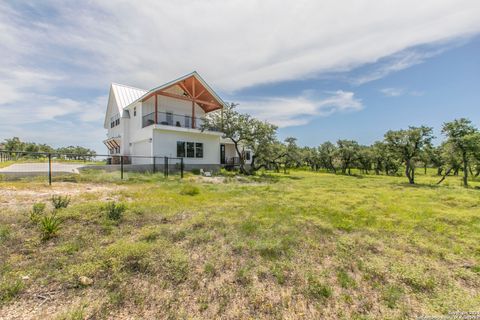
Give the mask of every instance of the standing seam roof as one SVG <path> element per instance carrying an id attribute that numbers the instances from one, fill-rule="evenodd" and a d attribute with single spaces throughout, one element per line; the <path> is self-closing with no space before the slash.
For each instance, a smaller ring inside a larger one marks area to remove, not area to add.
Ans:
<path id="1" fill-rule="evenodd" d="M 120 113 L 124 108 L 148 92 L 147 90 L 131 87 L 119 84 L 112 83 L 112 88 L 114 93 L 118 108 Z"/>

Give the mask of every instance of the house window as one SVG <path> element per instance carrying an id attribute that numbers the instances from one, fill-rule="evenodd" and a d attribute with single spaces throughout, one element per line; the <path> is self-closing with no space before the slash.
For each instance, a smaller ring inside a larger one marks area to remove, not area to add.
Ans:
<path id="1" fill-rule="evenodd" d="M 177 157 L 181 158 L 185 157 L 185 142 L 181 141 L 177 141 Z"/>
<path id="2" fill-rule="evenodd" d="M 203 158 L 203 143 L 185 142 L 181 141 L 177 141 L 177 157 L 182 158 L 182 157 L 193 158 Z"/>
<path id="3" fill-rule="evenodd" d="M 251 158 L 251 154 L 250 151 L 246 151 L 245 156 L 245 157 L 248 162 Z"/>
<path id="4" fill-rule="evenodd" d="M 191 126 L 191 117 L 187 115 L 185 115 L 184 122 L 184 124 L 186 128 L 190 128 Z"/>
<path id="5" fill-rule="evenodd" d="M 134 118 L 136 116 L 137 112 L 136 107 L 134 107 L 133 112 Z"/>
<path id="6" fill-rule="evenodd" d="M 168 125 L 172 126 L 173 124 L 173 113 L 169 112 L 166 112 L 166 120 Z"/>
<path id="7" fill-rule="evenodd" d="M 120 124 L 120 118 L 119 114 L 114 115 L 116 116 L 111 117 L 111 124 L 110 122 L 111 128 L 112 128 Z"/>
<path id="8" fill-rule="evenodd" d="M 203 158 L 203 143 L 195 143 L 195 157 L 198 158 Z"/>
<path id="9" fill-rule="evenodd" d="M 194 144 L 195 145 L 193 142 L 187 142 L 187 157 L 190 158 L 194 158 L 195 156 Z"/>

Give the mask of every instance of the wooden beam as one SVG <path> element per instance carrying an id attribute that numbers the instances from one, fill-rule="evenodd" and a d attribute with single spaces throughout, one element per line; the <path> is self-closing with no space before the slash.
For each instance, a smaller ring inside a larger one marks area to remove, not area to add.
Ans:
<path id="1" fill-rule="evenodd" d="M 154 123 L 157 124 L 158 124 L 158 96 L 159 95 L 155 94 L 155 106 L 154 113 L 155 111 L 154 116 Z"/>
<path id="2" fill-rule="evenodd" d="M 193 101 L 193 99 L 191 98 L 176 94 L 169 93 L 167 92 L 160 91 L 155 94 L 178 99 L 188 101 Z M 201 104 L 217 108 L 221 108 L 221 106 L 217 104 L 210 102 L 202 100 L 195 99 L 195 102 Z"/>
<path id="3" fill-rule="evenodd" d="M 192 128 L 195 128 L 195 79 L 193 76 L 192 81 L 192 97 L 193 95 L 192 104 Z"/>
<path id="4" fill-rule="evenodd" d="M 199 94 L 195 96 L 195 99 L 201 96 L 206 90 L 204 88 Z"/>
<path id="5" fill-rule="evenodd" d="M 190 93 L 182 82 L 177 83 L 179 84 L 179 85 L 182 89 L 183 90 L 192 98 L 193 98 L 193 95 Z"/>

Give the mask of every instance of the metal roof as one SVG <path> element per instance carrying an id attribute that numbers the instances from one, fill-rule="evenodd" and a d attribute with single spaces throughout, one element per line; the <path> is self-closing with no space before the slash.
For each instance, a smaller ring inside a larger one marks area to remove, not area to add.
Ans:
<path id="1" fill-rule="evenodd" d="M 139 98 L 144 95 L 149 91 L 145 90 L 124 85 L 112 83 L 112 88 L 117 104 L 120 114 L 123 109 Z"/>

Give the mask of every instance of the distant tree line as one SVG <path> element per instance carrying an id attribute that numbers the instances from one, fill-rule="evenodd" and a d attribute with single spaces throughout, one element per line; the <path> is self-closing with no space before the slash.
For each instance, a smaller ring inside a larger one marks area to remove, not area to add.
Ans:
<path id="1" fill-rule="evenodd" d="M 433 128 L 424 126 L 407 128 L 402 130 L 391 130 L 385 133 L 383 140 L 375 142 L 371 145 L 362 145 L 353 140 L 339 140 L 335 143 L 325 142 L 316 147 L 301 147 L 297 145 L 296 139 L 291 137 L 282 142 L 277 139 L 276 134 L 277 127 L 267 122 L 263 122 L 248 115 L 237 112 L 235 103 L 224 108 L 223 114 L 217 113 L 208 114 L 203 129 L 219 129 L 225 133 L 224 137 L 232 140 L 240 160 L 240 173 L 251 174 L 262 168 L 278 171 L 282 170 L 286 171 L 290 168 L 297 168 L 308 167 L 316 171 L 321 170 L 348 175 L 352 174 L 352 169 L 356 169 L 366 174 L 405 175 L 411 185 L 415 183 L 415 175 L 418 169 L 436 168 L 440 183 L 449 175 L 463 175 L 463 184 L 467 187 L 469 176 L 479 177 L 480 173 L 480 131 L 467 119 L 463 118 L 444 123 L 442 129 L 442 133 L 445 138 L 439 146 L 433 146 Z M 253 151 L 252 162 L 250 166 L 246 166 L 245 155 L 245 148 Z"/>
<path id="2" fill-rule="evenodd" d="M 93 150 L 79 146 L 73 146 L 54 148 L 46 144 L 39 144 L 32 142 L 23 142 L 17 137 L 12 137 L 14 138 L 4 140 L 0 145 L 0 150 L 7 151 L 11 153 L 16 152 L 14 156 L 19 157 L 40 158 L 46 156 L 41 153 L 50 153 L 63 158 L 71 160 L 91 160 L 97 153 Z M 37 154 L 31 154 L 33 153 L 39 153 Z"/>

